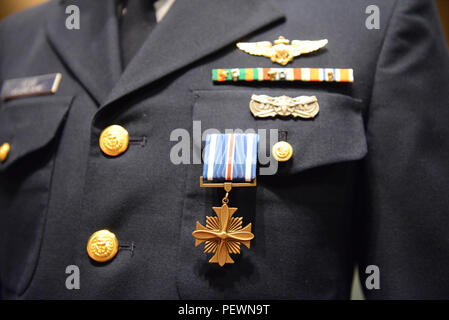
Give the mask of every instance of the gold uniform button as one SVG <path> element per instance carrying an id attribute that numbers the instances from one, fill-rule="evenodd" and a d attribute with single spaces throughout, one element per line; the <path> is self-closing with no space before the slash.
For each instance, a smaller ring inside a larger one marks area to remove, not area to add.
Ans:
<path id="1" fill-rule="evenodd" d="M 8 155 L 10 150 L 10 146 L 9 143 L 2 143 L 4 144 L 0 146 L 0 162 L 4 162 L 6 159 Z"/>
<path id="2" fill-rule="evenodd" d="M 273 157 L 279 162 L 285 162 L 291 159 L 291 158 L 293 154 L 293 149 L 291 145 L 287 142 L 283 141 L 279 141 L 273 145 L 272 150 Z"/>
<path id="3" fill-rule="evenodd" d="M 87 250 L 89 257 L 95 261 L 100 262 L 106 262 L 114 258 L 118 251 L 118 241 L 114 233 L 107 230 L 101 230 L 96 232 L 89 238 L 87 246 Z"/>
<path id="4" fill-rule="evenodd" d="M 129 143 L 129 135 L 126 129 L 121 126 L 117 125 L 111 125 L 102 131 L 99 140 L 99 144 L 102 151 L 106 154 L 110 156 L 117 156 L 123 153 L 127 150 Z"/>

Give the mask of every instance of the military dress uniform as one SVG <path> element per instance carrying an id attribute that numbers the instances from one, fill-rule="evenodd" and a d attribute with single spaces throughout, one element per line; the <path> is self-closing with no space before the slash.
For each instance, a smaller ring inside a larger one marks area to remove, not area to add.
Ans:
<path id="1" fill-rule="evenodd" d="M 366 265 L 377 265 L 380 271 L 380 289 L 365 291 L 367 298 L 449 298 L 448 176 L 449 140 L 449 57 L 433 1 L 415 0 L 377 1 L 381 18 L 379 30 L 365 28 L 367 1 L 333 0 L 177 0 L 158 24 L 143 11 L 137 23 L 121 21 L 116 1 L 51 1 L 9 17 L 0 23 L 0 81 L 60 73 L 60 83 L 56 93 L 3 99 L 0 106 L 0 143 L 3 147 L 0 168 L 0 286 L 3 299 L 100 299 L 348 299 L 354 264 L 359 265 L 363 283 Z M 258 176 L 257 187 L 232 191 L 232 201 L 245 222 L 252 222 L 254 236 L 250 249 L 235 257 L 235 263 L 221 267 L 210 262 L 200 248 L 195 248 L 192 234 L 196 221 L 203 221 L 222 192 L 199 187 L 202 164 L 174 164 L 169 157 L 178 140 L 171 138 L 171 133 L 180 127 L 190 133 L 190 163 L 203 147 L 192 138 L 198 120 L 202 129 L 275 129 L 285 133 L 278 138 L 291 146 L 294 156 L 280 164 L 275 174 Z M 353 68 L 354 83 L 266 81 L 240 81 L 212 82 L 211 70 L 221 68 L 268 68 L 279 66 L 266 58 L 248 54 L 236 48 L 236 42 L 272 41 L 280 36 L 301 40 L 329 39 L 328 45 L 315 53 L 298 57 L 287 65 L 293 68 Z M 315 96 L 321 108 L 315 119 L 257 118 L 247 108 L 253 94 L 275 97 Z M 87 242 L 105 237 L 111 245 L 95 260 L 86 251 Z M 80 267 L 80 290 L 68 290 L 65 285 L 67 265 Z M 74 4 L 80 8 L 80 29 L 66 29 L 66 6 Z"/>

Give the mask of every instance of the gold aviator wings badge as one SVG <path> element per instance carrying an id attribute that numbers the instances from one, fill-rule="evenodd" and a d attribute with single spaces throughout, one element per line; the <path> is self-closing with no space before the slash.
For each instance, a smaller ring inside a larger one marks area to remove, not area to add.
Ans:
<path id="1" fill-rule="evenodd" d="M 312 41 L 293 40 L 291 41 L 281 36 L 276 40 L 274 42 L 274 46 L 270 41 L 252 42 L 241 42 L 237 43 L 237 47 L 241 50 L 252 55 L 269 57 L 271 61 L 284 66 L 298 56 L 316 51 L 326 46 L 329 40 L 325 39 Z"/>

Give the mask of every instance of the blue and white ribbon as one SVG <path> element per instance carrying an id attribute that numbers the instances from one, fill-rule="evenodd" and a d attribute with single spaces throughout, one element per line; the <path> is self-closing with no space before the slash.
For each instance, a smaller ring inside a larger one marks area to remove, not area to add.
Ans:
<path id="1" fill-rule="evenodd" d="M 204 155 L 203 178 L 209 181 L 217 180 L 234 181 L 241 181 L 252 182 L 256 177 L 257 152 L 259 139 L 259 135 L 251 132 L 246 134 L 211 134 L 207 135 Z"/>

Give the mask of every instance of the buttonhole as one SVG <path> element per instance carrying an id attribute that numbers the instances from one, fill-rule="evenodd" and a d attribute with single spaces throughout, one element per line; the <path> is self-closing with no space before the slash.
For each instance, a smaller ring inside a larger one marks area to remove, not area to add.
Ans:
<path id="1" fill-rule="evenodd" d="M 147 137 L 145 136 L 141 136 L 143 137 L 130 137 L 129 143 L 133 145 L 141 145 L 139 146 L 143 147 L 145 146 L 147 142 Z"/>
<path id="2" fill-rule="evenodd" d="M 135 247 L 135 245 L 133 241 L 129 242 L 121 242 L 119 246 L 119 250 L 124 250 L 131 251 L 131 256 L 133 256 Z"/>
<path id="3" fill-rule="evenodd" d="M 279 141 L 286 141 L 286 142 L 288 141 L 287 138 L 288 131 L 284 130 L 279 130 L 278 142 Z"/>

